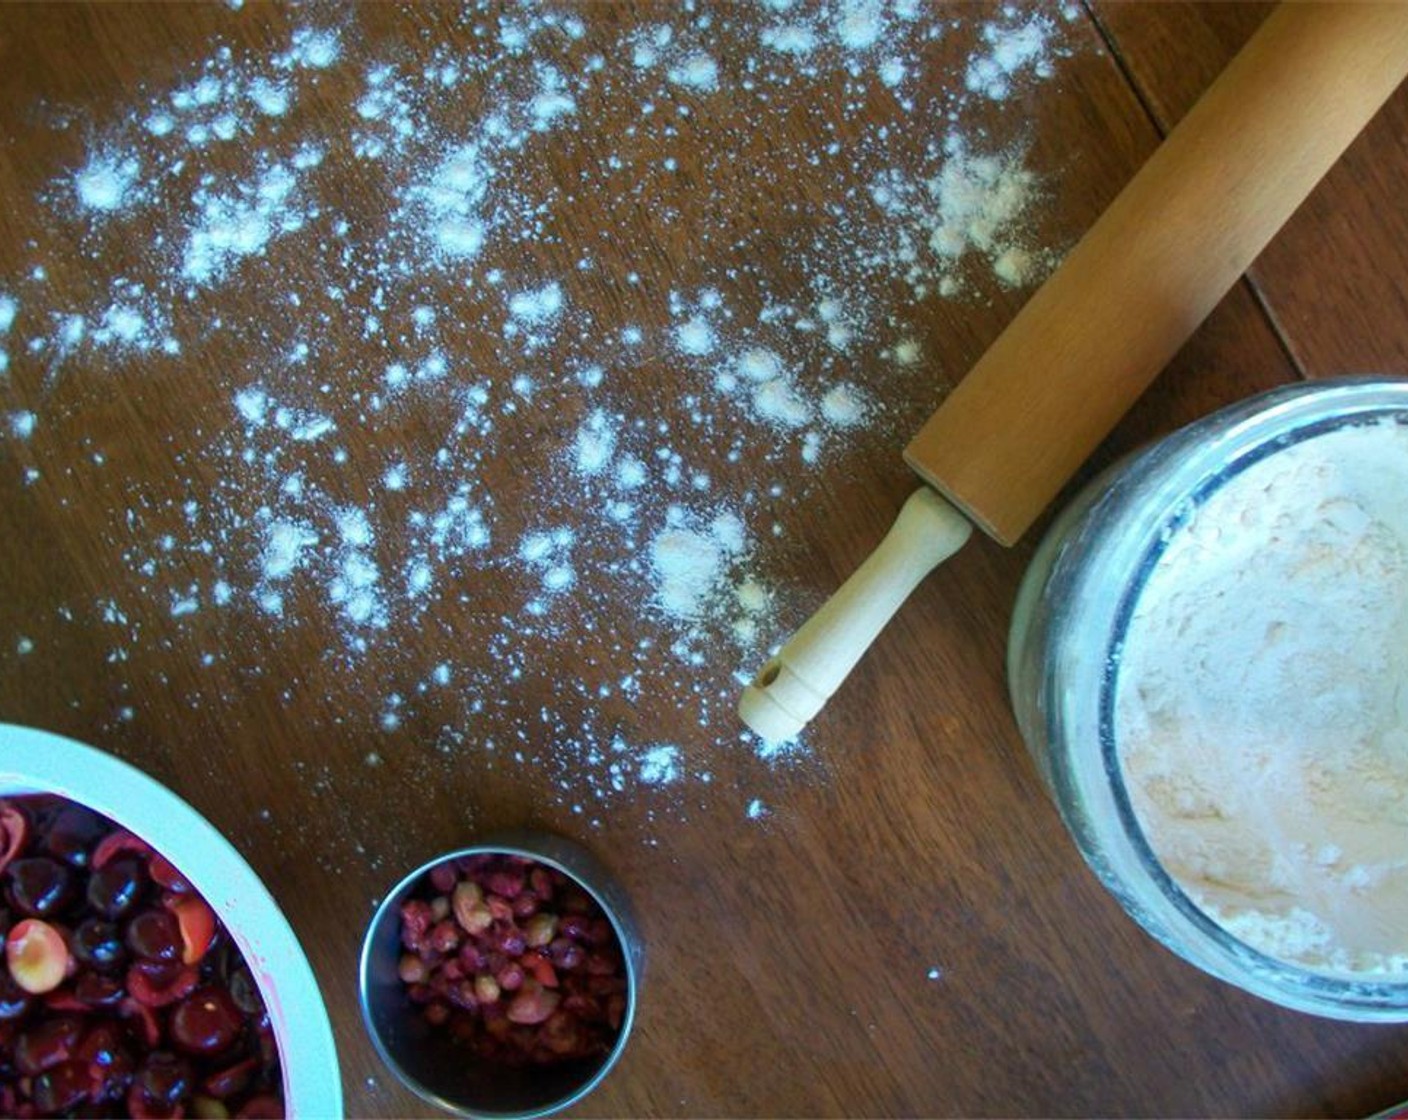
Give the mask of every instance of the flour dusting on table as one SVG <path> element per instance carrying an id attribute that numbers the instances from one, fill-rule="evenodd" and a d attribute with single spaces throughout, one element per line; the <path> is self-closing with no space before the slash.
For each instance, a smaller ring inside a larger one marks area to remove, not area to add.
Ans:
<path id="1" fill-rule="evenodd" d="M 31 220 L 43 232 L 0 278 L 0 480 L 65 507 L 94 480 L 112 509 L 100 541 L 111 583 L 97 600 L 29 604 L 106 635 L 109 720 L 140 720 L 145 692 L 179 685 L 146 665 L 153 651 L 186 651 L 179 687 L 192 707 L 237 713 L 240 696 L 200 686 L 200 669 L 222 664 L 251 680 L 263 674 L 259 651 L 318 636 L 321 666 L 356 684 L 321 706 L 293 679 L 282 692 L 288 706 L 367 729 L 366 766 L 382 768 L 409 751 L 535 773 L 545 799 L 597 824 L 617 797 L 647 798 L 684 820 L 689 806 L 725 796 L 752 822 L 772 812 L 754 790 L 713 788 L 722 753 L 758 750 L 733 716 L 738 687 L 830 589 L 785 576 L 815 504 L 860 452 L 890 445 L 935 403 L 934 355 L 918 340 L 942 301 L 977 301 L 1039 281 L 1055 258 L 1031 233 L 1033 209 L 1050 185 L 1026 162 L 1023 102 L 1056 73 L 1071 12 L 1013 6 L 980 11 L 876 0 L 769 3 L 660 6 L 646 25 L 620 26 L 606 7 L 467 9 L 418 44 L 365 33 L 358 9 L 283 14 L 292 25 L 268 54 L 221 42 L 115 106 L 61 119 L 84 138 L 82 158 L 52 169 Z M 973 44 L 963 73 L 938 71 L 932 49 L 953 35 Z M 133 457 L 121 436 L 134 423 L 166 450 L 163 466 Z M 762 226 L 747 210 L 762 200 L 782 214 Z M 171 415 L 165 398 L 178 394 L 203 410 Z M 263 17 L 230 4 L 229 26 Z"/>

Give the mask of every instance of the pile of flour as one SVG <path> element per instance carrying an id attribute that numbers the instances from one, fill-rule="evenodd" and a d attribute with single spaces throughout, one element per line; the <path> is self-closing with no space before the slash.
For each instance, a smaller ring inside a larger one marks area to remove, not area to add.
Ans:
<path id="1" fill-rule="evenodd" d="M 1115 726 L 1120 755 L 1138 817 L 1159 859 L 1201 907 L 1239 938 L 1266 954 L 1320 971 L 1408 977 L 1408 500 L 1408 426 L 1385 420 L 1365 426 L 1346 426 L 1281 449 L 1230 479 L 1173 535 L 1137 603 L 1121 656 Z"/>

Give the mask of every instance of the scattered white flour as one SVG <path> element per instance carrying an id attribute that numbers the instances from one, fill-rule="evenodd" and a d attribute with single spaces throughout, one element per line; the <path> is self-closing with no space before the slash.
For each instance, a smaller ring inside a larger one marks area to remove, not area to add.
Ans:
<path id="1" fill-rule="evenodd" d="M 700 52 L 687 57 L 669 71 L 669 77 L 672 82 L 700 91 L 710 91 L 718 88 L 719 79 L 717 62 L 707 54 Z"/>
<path id="2" fill-rule="evenodd" d="M 511 296 L 508 301 L 509 314 L 515 319 L 526 324 L 540 324 L 552 321 L 561 313 L 564 301 L 561 286 L 555 282 L 551 282 L 538 289 L 522 291 Z"/>
<path id="3" fill-rule="evenodd" d="M 1173 530 L 1137 602 L 1120 655 L 1114 727 L 1137 815 L 1156 854 L 1195 901 L 1237 936 L 1263 952 L 1317 970 L 1403 979 L 1408 973 L 1408 726 L 1402 698 L 1408 694 L 1408 550 L 1408 426 L 1386 420 L 1317 434 L 1267 456 L 1233 476 Z"/>
<path id="4" fill-rule="evenodd" d="M 248 92 L 249 97 L 263 114 L 274 117 L 283 116 L 289 109 L 292 98 L 292 91 L 287 83 L 275 81 L 260 77 L 251 81 Z"/>
<path id="5" fill-rule="evenodd" d="M 730 513 L 720 513 L 710 525 L 697 529 L 686 526 L 691 519 L 680 509 L 671 509 L 665 528 L 655 535 L 650 546 L 651 565 L 657 581 L 656 603 L 668 614 L 678 619 L 691 620 L 698 618 L 712 596 L 719 592 L 731 565 L 745 550 L 744 531 L 738 519 Z"/>
<path id="6" fill-rule="evenodd" d="M 176 600 L 171 604 L 170 613 L 173 618 L 177 618 L 196 613 L 199 609 L 199 598 L 188 596 Z"/>
<path id="7" fill-rule="evenodd" d="M 759 384 L 752 392 L 752 409 L 761 420 L 785 427 L 801 427 L 812 419 L 811 409 L 787 380 L 779 378 Z"/>
<path id="8" fill-rule="evenodd" d="M 893 359 L 899 366 L 913 366 L 920 360 L 921 352 L 919 344 L 911 339 L 906 339 L 895 346 L 892 352 Z"/>
<path id="9" fill-rule="evenodd" d="M 707 322 L 701 318 L 693 318 L 676 328 L 676 338 L 680 349 L 688 355 L 701 356 L 708 354 L 713 348 L 715 341 L 713 331 Z"/>
<path id="10" fill-rule="evenodd" d="M 371 551 L 375 543 L 373 529 L 365 512 L 359 508 L 350 507 L 334 511 L 334 518 L 340 546 L 334 562 L 333 573 L 328 584 L 328 599 L 341 610 L 345 622 L 355 627 L 373 626 L 380 627 L 386 624 L 387 612 L 380 588 L 380 573 Z"/>
<path id="11" fill-rule="evenodd" d="M 197 284 L 210 284 L 240 259 L 261 254 L 272 238 L 301 228 L 307 217 L 292 203 L 297 180 L 292 167 L 280 164 L 266 169 L 251 181 L 232 185 L 218 191 L 203 187 L 196 192 L 195 199 L 200 215 L 186 243 L 182 268 L 183 276 Z"/>
<path id="12" fill-rule="evenodd" d="M 670 784 L 681 778 L 680 753 L 677 747 L 670 745 L 661 745 L 648 750 L 640 761 L 639 778 L 644 784 L 656 786 Z"/>
<path id="13" fill-rule="evenodd" d="M 1035 14 L 1024 20 L 1007 25 L 989 24 L 983 28 L 982 34 L 989 51 L 970 60 L 964 82 L 970 91 L 980 93 L 993 100 L 1004 100 L 1009 96 L 1014 80 L 1024 71 L 1030 70 L 1037 78 L 1048 78 L 1052 75 L 1051 44 L 1055 28 L 1049 18 L 1042 14 Z"/>
<path id="14" fill-rule="evenodd" d="M 1037 280 L 1053 261 L 1043 254 L 1024 248 L 1028 236 L 1022 224 L 1037 197 L 1037 182 L 1015 151 L 988 155 L 974 154 L 960 137 L 950 136 L 943 145 L 940 165 L 935 175 L 917 180 L 891 171 L 873 182 L 870 194 L 877 205 L 894 219 L 891 241 L 874 259 L 877 265 L 889 263 L 922 296 L 937 288 L 939 295 L 957 295 L 964 285 L 962 268 L 970 258 L 981 257 L 1005 286 L 1020 286 Z"/>
<path id="15" fill-rule="evenodd" d="M 700 613 L 708 596 L 714 592 L 720 577 L 725 555 L 719 544 L 708 534 L 681 528 L 665 529 L 655 537 L 651 546 L 651 562 L 659 582 L 657 601 L 667 613 L 690 620 Z"/>
<path id="16" fill-rule="evenodd" d="M 276 59 L 276 65 L 283 69 L 299 67 L 315 69 L 325 69 L 334 64 L 341 55 L 341 42 L 336 32 L 323 29 L 303 28 L 294 32 L 292 45 L 289 51 Z"/>
<path id="17" fill-rule="evenodd" d="M 269 407 L 269 399 L 267 393 L 256 387 L 250 386 L 237 391 L 234 396 L 235 408 L 246 422 L 256 426 L 263 423 Z"/>
<path id="18" fill-rule="evenodd" d="M 810 54 L 818 45 L 818 36 L 812 28 L 804 24 L 785 24 L 765 28 L 759 37 L 764 45 L 776 51 L 800 56 Z"/>
<path id="19" fill-rule="evenodd" d="M 469 144 L 454 149 L 441 161 L 428 182 L 411 190 L 410 196 L 423 210 L 441 257 L 457 260 L 475 257 L 483 247 L 487 228 L 482 210 L 489 188 L 492 173 L 481 157 L 477 145 Z"/>
<path id="20" fill-rule="evenodd" d="M 782 360 L 774 351 L 761 347 L 750 347 L 739 356 L 737 367 L 739 374 L 748 381 L 764 383 L 780 379 L 784 373 Z"/>
<path id="21" fill-rule="evenodd" d="M 1017 247 L 1009 247 L 1001 251 L 993 261 L 993 273 L 1008 287 L 1022 287 L 1029 282 L 1037 265 L 1028 251 Z"/>
<path id="22" fill-rule="evenodd" d="M 599 475 L 608 468 L 612 460 L 618 437 L 616 431 L 602 410 L 595 410 L 579 430 L 576 437 L 575 456 L 577 470 L 585 475 Z"/>
<path id="23" fill-rule="evenodd" d="M 12 297 L 0 292 L 0 336 L 7 335 L 18 313 L 18 302 Z M 0 348 L 0 375 L 7 374 L 9 366 L 9 356 L 7 350 Z"/>
<path id="24" fill-rule="evenodd" d="M 539 573 L 542 591 L 551 596 L 567 590 L 576 583 L 576 574 L 571 562 L 571 553 L 577 537 L 571 529 L 564 528 L 534 532 L 523 537 L 518 550 L 518 558 L 527 566 Z M 531 615 L 542 615 L 546 609 L 546 602 L 540 598 L 529 601 L 524 609 Z"/>
<path id="25" fill-rule="evenodd" d="M 852 385 L 840 384 L 831 388 L 822 398 L 821 405 L 822 414 L 828 422 L 842 428 L 850 428 L 863 423 L 869 410 L 869 406 L 864 395 Z"/>
<path id="26" fill-rule="evenodd" d="M 264 580 L 269 581 L 283 580 L 293 573 L 302 563 L 305 551 L 318 543 L 320 537 L 309 526 L 280 521 L 267 526 L 265 537 L 266 542 L 262 556 L 261 573 Z"/>
<path id="27" fill-rule="evenodd" d="M 254 687 L 280 648 L 315 654 L 281 699 L 310 729 L 331 717 L 324 678 L 367 683 L 335 698 L 337 719 L 386 741 L 353 756 L 369 765 L 479 767 L 532 774 L 536 795 L 596 828 L 615 798 L 633 798 L 680 819 L 709 792 L 738 798 L 751 821 L 771 812 L 753 789 L 718 789 L 730 753 L 775 766 L 806 764 L 805 744 L 757 745 L 735 719 L 738 686 L 813 607 L 820 588 L 776 576 L 817 492 L 845 479 L 857 455 L 895 442 L 931 409 L 945 355 L 927 342 L 936 302 L 1034 284 L 1054 259 L 1025 229 L 1039 183 L 1011 139 L 1027 126 L 1019 101 L 1062 55 L 1053 15 L 1016 5 L 998 16 L 879 0 L 746 7 L 660 6 L 643 25 L 608 17 L 606 7 L 510 2 L 455 46 L 419 34 L 420 12 L 396 9 L 409 34 L 392 49 L 350 7 L 325 27 L 315 12 L 294 10 L 295 30 L 273 48 L 223 41 L 112 106 L 85 107 L 86 156 L 48 170 L 36 198 L 10 201 L 33 249 L 0 283 L 0 481 L 45 487 L 60 504 L 85 501 L 97 470 L 110 517 L 94 538 L 113 580 L 88 603 L 32 603 L 112 634 L 100 720 L 135 722 L 176 650 Z M 169 456 L 170 475 L 126 474 L 132 458 L 87 436 L 118 442 L 117 400 Z M 982 47 L 958 74 L 936 72 L 927 45 L 965 22 Z M 742 159 L 735 122 L 770 123 L 800 112 L 809 122 Z M 337 786 L 347 775 L 290 759 L 280 779 Z M 191 707 L 237 708 L 239 687 L 191 686 Z M 171 407 L 193 382 L 224 414 Z M 803 187 L 816 208 L 784 213 L 780 183 Z M 895 142 L 919 120 L 944 123 L 916 145 Z"/>
<path id="28" fill-rule="evenodd" d="M 844 0 L 838 6 L 834 19 L 834 29 L 837 38 L 846 49 L 854 51 L 864 51 L 874 46 L 884 35 L 886 24 L 881 0 Z"/>
<path id="29" fill-rule="evenodd" d="M 87 210 L 109 214 L 123 208 L 140 173 L 140 164 L 135 156 L 117 156 L 106 154 L 95 156 L 74 178 L 74 188 L 79 204 Z"/>

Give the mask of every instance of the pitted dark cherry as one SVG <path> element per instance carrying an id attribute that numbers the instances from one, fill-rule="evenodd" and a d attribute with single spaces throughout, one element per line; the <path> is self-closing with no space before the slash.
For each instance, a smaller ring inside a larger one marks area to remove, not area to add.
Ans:
<path id="1" fill-rule="evenodd" d="M 0 968 L 0 1115 L 21 1117 L 53 1115 L 160 1117 L 263 1117 L 283 1115 L 281 1074 L 270 1021 L 248 968 L 224 926 L 179 870 L 142 840 L 84 806 L 45 794 L 0 800 L 0 930 L 5 940 L 4 966 Z"/>

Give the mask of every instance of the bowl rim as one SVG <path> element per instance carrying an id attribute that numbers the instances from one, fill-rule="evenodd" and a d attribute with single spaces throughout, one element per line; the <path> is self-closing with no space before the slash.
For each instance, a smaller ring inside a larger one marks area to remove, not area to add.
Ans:
<path id="1" fill-rule="evenodd" d="M 482 841 L 435 855 L 407 873 L 384 895 L 367 924 L 362 943 L 358 971 L 358 994 L 363 1024 L 377 1054 L 402 1084 L 422 1099 L 449 1112 L 479 1120 L 537 1120 L 571 1107 L 595 1090 L 620 1059 L 635 1022 L 644 957 L 634 915 L 625 900 L 609 898 L 607 889 L 560 856 L 534 847 L 534 840 L 555 848 L 579 848 L 575 842 L 543 830 L 514 830 L 492 834 Z M 592 1075 L 573 1091 L 540 1107 L 515 1111 L 478 1110 L 449 1098 L 410 1075 L 385 1044 L 374 1024 L 369 1005 L 373 943 L 384 922 L 393 918 L 401 901 L 420 879 L 436 867 L 451 860 L 484 854 L 514 856 L 529 859 L 562 872 L 591 896 L 611 924 L 621 949 L 627 979 L 626 1006 L 615 1044 Z M 594 858 L 584 849 L 571 853 L 595 864 Z"/>
<path id="2" fill-rule="evenodd" d="M 139 768 L 101 750 L 55 733 L 0 721 L 0 794 L 53 793 L 80 802 L 142 838 L 179 868 L 225 923 L 254 975 L 270 1015 L 280 1053 L 286 1112 L 292 1116 L 342 1116 L 341 1075 L 331 1023 L 318 983 L 298 938 L 267 887 L 227 838 L 185 800 Z"/>

